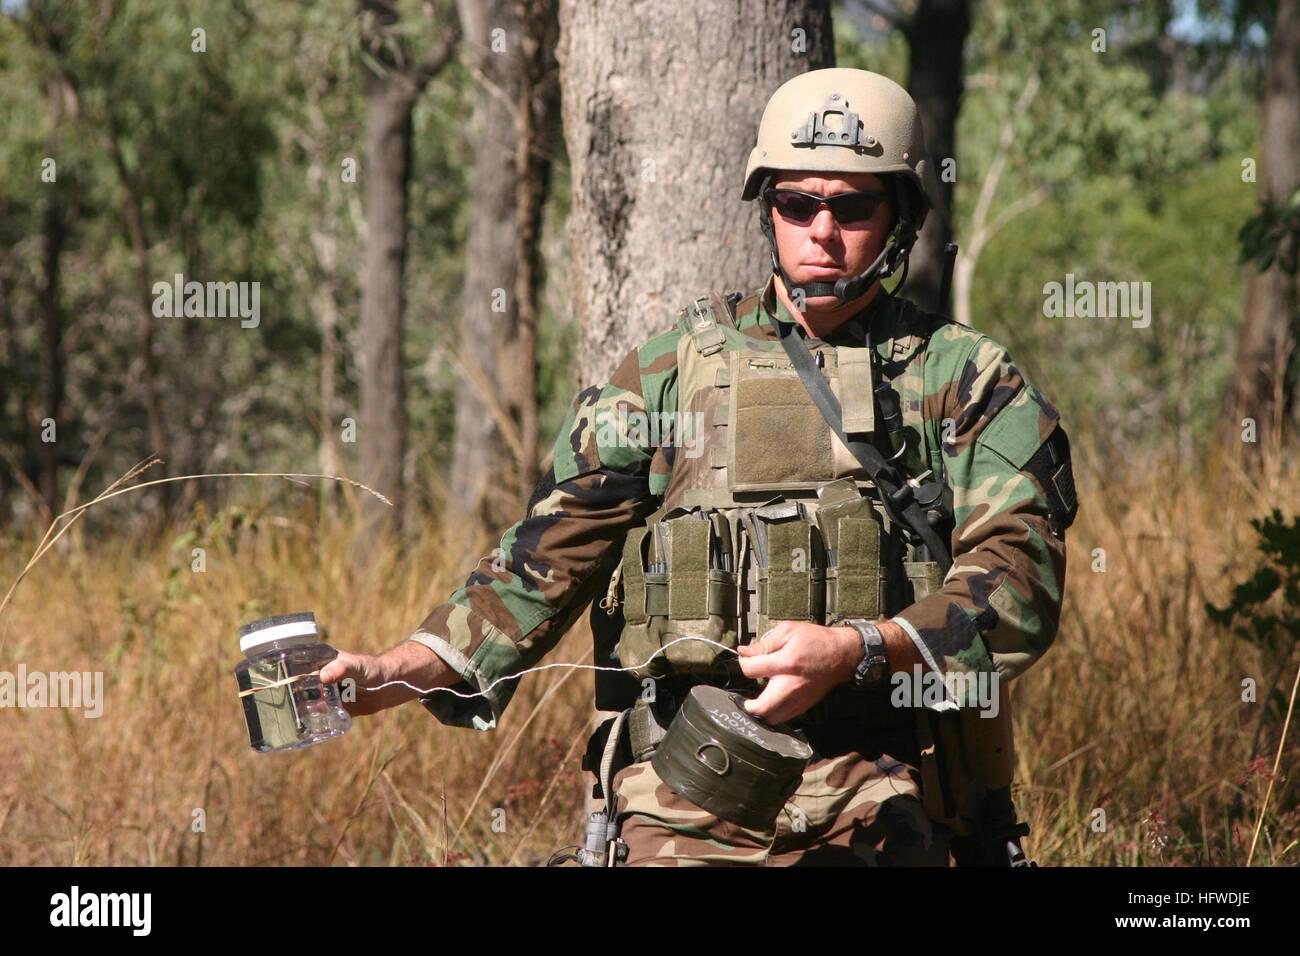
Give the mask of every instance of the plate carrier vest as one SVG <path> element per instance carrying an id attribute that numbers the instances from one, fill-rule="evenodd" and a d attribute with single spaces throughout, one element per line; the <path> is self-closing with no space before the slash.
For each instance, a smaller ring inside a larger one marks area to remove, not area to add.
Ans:
<path id="1" fill-rule="evenodd" d="M 618 649 L 620 661 L 641 679 L 683 674 L 737 675 L 736 656 L 724 650 L 756 639 L 780 619 L 825 624 L 844 618 L 885 619 L 941 586 L 939 564 L 919 559 L 879 503 L 866 471 L 832 432 L 779 342 L 753 338 L 734 329 L 730 300 L 714 294 L 700 298 L 679 314 L 678 395 L 673 471 L 659 511 L 628 536 L 604 606 L 608 609 L 621 598 L 624 626 Z M 808 346 L 843 409 L 844 429 L 851 434 L 877 431 L 876 385 L 871 348 L 837 348 L 814 340 Z M 909 336 L 894 353 L 905 359 L 925 345 L 926 336 Z M 922 462 L 921 449 L 909 449 L 896 414 L 897 429 L 886 437 Z M 921 375 L 920 363 L 912 363 L 901 374 Z"/>

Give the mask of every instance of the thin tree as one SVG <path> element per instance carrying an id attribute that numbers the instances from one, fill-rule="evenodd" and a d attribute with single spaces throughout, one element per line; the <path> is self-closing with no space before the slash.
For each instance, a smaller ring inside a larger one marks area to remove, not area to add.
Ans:
<path id="1" fill-rule="evenodd" d="M 908 88 L 921 114 L 927 149 L 936 175 L 932 182 L 942 206 L 928 217 L 909 258 L 906 296 L 924 309 L 946 312 L 950 304 L 940 299 L 945 245 L 954 238 L 950 219 L 956 175 L 956 123 L 964 87 L 964 46 L 971 27 L 970 0 L 919 0 L 910 16 L 899 9 L 905 5 L 865 0 L 862 4 L 904 35 L 910 50 Z"/>
<path id="2" fill-rule="evenodd" d="M 1262 211 L 1256 222 L 1262 226 L 1252 243 L 1263 271 L 1252 268 L 1247 276 L 1243 318 L 1232 375 L 1224 401 L 1223 435 L 1228 442 L 1240 442 L 1251 419 L 1262 437 L 1270 431 L 1278 439 L 1290 413 L 1297 408 L 1294 377 L 1287 376 L 1300 340 L 1300 318 L 1297 311 L 1297 260 L 1300 256 L 1300 111 L 1300 0 L 1278 0 L 1272 25 L 1261 117 L 1261 149 L 1258 166 L 1259 195 Z"/>
<path id="3" fill-rule="evenodd" d="M 450 60 L 459 37 L 459 23 L 452 10 L 441 35 L 427 55 L 417 62 L 412 59 L 396 4 L 390 0 L 359 0 L 359 11 L 367 116 L 367 140 L 364 166 L 366 237 L 363 270 L 359 360 L 361 380 L 360 445 L 365 483 L 394 498 L 394 527 L 401 528 L 401 487 L 405 451 L 406 419 L 402 357 L 404 306 L 403 286 L 407 235 L 407 189 L 411 163 L 412 109 L 427 84 Z M 367 526 L 373 531 L 386 510 L 367 499 L 363 506 Z"/>
<path id="4" fill-rule="evenodd" d="M 451 500 L 469 525 L 493 531 L 516 519 L 537 478 L 538 449 L 535 345 L 538 295 L 542 275 L 539 252 L 541 214 L 546 199 L 554 144 L 558 136 L 558 71 L 554 51 L 558 36 L 557 0 L 457 0 L 465 36 L 461 57 L 479 85 L 470 126 L 474 157 L 468 192 L 475 215 L 469 225 L 456 356 L 465 381 L 457 397 Z"/>

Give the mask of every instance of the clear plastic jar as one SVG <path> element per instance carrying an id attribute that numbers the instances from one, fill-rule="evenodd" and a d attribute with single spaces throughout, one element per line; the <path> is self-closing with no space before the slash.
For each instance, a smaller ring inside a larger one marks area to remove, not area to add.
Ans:
<path id="1" fill-rule="evenodd" d="M 248 656 L 235 669 L 251 746 L 260 753 L 302 748 L 348 732 L 351 721 L 341 702 L 337 684 L 321 685 L 318 672 L 339 652 L 320 641 L 313 613 L 275 615 L 240 627 L 240 650 Z"/>

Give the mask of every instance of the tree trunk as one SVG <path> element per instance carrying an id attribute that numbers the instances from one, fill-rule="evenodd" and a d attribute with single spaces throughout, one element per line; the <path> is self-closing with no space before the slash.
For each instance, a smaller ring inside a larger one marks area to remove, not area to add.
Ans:
<path id="1" fill-rule="evenodd" d="M 554 121 L 558 106 L 558 70 L 553 56 L 559 27 L 555 0 L 460 0 L 458 7 L 467 38 L 465 61 L 481 82 L 473 123 L 475 161 L 470 190 L 475 216 L 468 233 L 459 353 L 467 379 L 458 397 L 451 494 L 459 512 L 480 529 L 495 530 L 517 518 L 537 480 L 538 451 L 535 347 L 537 303 L 541 277 L 538 238 L 550 171 Z M 493 51 L 492 29 L 504 30 L 498 41 L 505 52 Z"/>
<path id="2" fill-rule="evenodd" d="M 407 186 L 410 167 L 413 105 L 430 78 L 440 70 L 450 56 L 458 32 L 454 18 L 448 34 L 424 63 L 414 67 L 406 53 L 394 7 L 382 0 L 362 0 L 359 7 L 363 20 L 363 45 L 370 56 L 364 68 L 367 105 L 367 141 L 365 170 L 367 238 L 363 265 L 359 363 L 361 380 L 360 445 L 364 482 L 393 500 L 395 508 L 390 512 L 368 495 L 362 499 L 367 539 L 384 519 L 400 530 L 402 505 L 401 486 L 405 451 L 406 419 L 402 357 L 407 216 Z"/>
<path id="3" fill-rule="evenodd" d="M 538 478 L 538 431 L 536 343 L 539 298 L 542 282 L 541 232 L 542 214 L 549 190 L 553 150 L 559 141 L 557 118 L 560 104 L 559 70 L 555 52 L 559 37 L 558 0 L 523 0 L 517 4 L 523 31 L 520 107 L 515 114 L 516 238 L 516 299 L 518 306 L 518 333 L 514 340 L 516 354 L 508 362 L 521 370 L 507 396 L 507 407 L 518 415 L 521 453 L 519 471 L 521 504 L 525 504 Z"/>
<path id="4" fill-rule="evenodd" d="M 1295 234 L 1283 236 L 1272 265 L 1263 274 L 1250 267 L 1247 277 L 1243 320 L 1233 372 L 1224 401 L 1223 439 L 1230 443 L 1241 442 L 1243 419 L 1253 418 L 1261 442 L 1270 432 L 1276 440 L 1289 411 L 1295 408 L 1295 398 L 1286 394 L 1286 373 L 1295 351 L 1298 336 L 1296 279 L 1297 241 Z M 1262 112 L 1259 176 L 1261 201 L 1285 206 L 1300 187 L 1300 24 L 1300 0 L 1279 0 L 1271 36 Z"/>
<path id="5" fill-rule="evenodd" d="M 770 263 L 752 205 L 740 201 L 745 166 L 767 98 L 783 82 L 800 73 L 835 65 L 829 0 L 753 0 L 746 4 L 701 0 L 688 8 L 661 0 L 632 4 L 560 0 L 560 65 L 563 123 L 571 168 L 572 206 L 569 222 L 572 300 L 580 327 L 579 375 L 583 385 L 605 380 L 626 353 L 671 324 L 678 310 L 707 291 L 748 291 L 770 275 Z M 595 809 L 588 790 L 586 810 Z"/>
<path id="6" fill-rule="evenodd" d="M 335 413 L 337 389 L 336 374 L 340 356 L 338 337 L 339 313 L 335 279 L 337 266 L 337 238 L 325 232 L 312 232 L 312 240 L 320 266 L 320 282 L 312 295 L 313 309 L 320 323 L 321 345 L 319 456 L 322 474 L 339 475 L 340 462 L 339 445 L 339 420 Z M 336 487 L 334 482 L 321 482 L 321 496 L 326 511 L 333 513 Z"/>
<path id="7" fill-rule="evenodd" d="M 121 149 L 116 121 L 110 117 L 110 130 L 107 140 L 123 190 L 123 209 L 128 233 L 135 256 L 141 319 L 141 384 L 147 418 L 150 453 L 162 459 L 156 478 L 168 477 L 171 469 L 168 463 L 169 451 L 159 389 L 160 371 L 154 345 L 155 324 L 153 311 L 152 274 L 142 203 L 137 184 L 128 169 Z M 156 487 L 164 522 L 170 518 L 173 484 L 165 483 Z"/>
<path id="8" fill-rule="evenodd" d="M 450 495 L 458 524 L 474 530 L 494 527 L 509 519 L 514 494 L 502 495 L 502 485 L 511 475 L 512 454 L 505 434 L 511 423 L 501 420 L 499 351 L 503 326 L 514 322 L 516 267 L 514 258 L 515 192 L 512 180 L 513 76 L 509 55 L 490 51 L 491 30 L 505 29 L 505 37 L 518 43 L 518 31 L 507 0 L 457 0 L 465 37 L 461 57 L 479 81 L 470 128 L 474 162 L 469 184 L 469 202 L 474 212 L 466 238 L 463 294 L 459 303 L 459 340 L 456 344 L 461 382 L 457 395 Z M 483 83 L 492 83 L 501 96 Z"/>
<path id="9" fill-rule="evenodd" d="M 366 194 L 367 239 L 363 266 L 360 338 L 361 414 L 358 423 L 364 482 L 392 499 L 398 508 L 392 518 L 396 527 L 400 527 L 401 481 L 406 429 L 402 359 L 404 307 L 403 281 L 406 250 L 407 192 L 410 159 L 411 113 L 414 99 L 400 76 L 369 73 L 366 82 L 367 111 Z M 366 498 L 367 524 L 382 516 L 373 499 Z"/>
<path id="10" fill-rule="evenodd" d="M 91 128 L 110 157 L 122 192 L 120 205 L 125 228 L 135 261 L 138 300 L 141 311 L 140 352 L 138 363 L 133 363 L 127 374 L 129 380 L 135 379 L 138 364 L 141 395 L 146 415 L 149 446 L 148 453 L 161 459 L 158 469 L 151 474 L 154 479 L 167 478 L 172 468 L 160 384 L 162 376 L 155 350 L 155 322 L 152 286 L 154 279 L 150 263 L 150 244 L 145 221 L 144 200 L 140 183 L 128 164 L 123 148 L 122 118 L 114 110 L 120 105 L 110 98 L 102 104 L 102 127 L 92 123 Z M 67 52 L 60 33 L 43 29 L 27 31 L 30 41 L 48 57 L 56 72 L 59 103 L 68 105 L 70 115 L 75 119 L 81 118 L 80 83 L 66 58 Z M 164 523 L 170 517 L 173 485 L 165 482 L 154 489 Z M 52 264 L 47 261 L 47 307 L 57 308 L 50 268 Z M 112 6 L 104 6 L 102 30 L 116 13 Z M 47 348 L 55 317 L 48 312 L 46 317 Z M 32 12 L 42 21 L 51 11 L 43 9 Z M 63 389 L 63 373 L 60 367 L 57 391 L 61 396 Z M 48 403 L 56 390 L 52 388 L 43 398 Z"/>
<path id="11" fill-rule="evenodd" d="M 580 374 L 584 384 L 605 379 L 628 351 L 671 324 L 678 310 L 709 290 L 749 290 L 765 279 L 771 270 L 752 205 L 740 202 L 743 174 L 765 102 L 778 85 L 796 74 L 834 64 L 829 0 L 754 0 L 748 3 L 700 0 L 687 8 L 662 0 L 631 4 L 561 0 L 559 53 L 565 134 L 571 166 L 573 205 L 569 226 L 573 257 L 571 283 L 580 330 Z"/>
<path id="12" fill-rule="evenodd" d="M 330 130 L 321 102 L 335 78 L 324 74 L 315 63 L 306 67 L 316 74 L 316 79 L 306 87 L 307 128 L 303 132 L 311 157 L 307 174 L 309 184 L 324 200 L 314 208 L 314 221 L 309 230 L 309 239 L 315 258 L 315 269 L 303 266 L 302 286 L 310 288 L 311 308 L 319 323 L 321 338 L 320 367 L 319 465 L 321 474 L 339 475 L 341 466 L 340 420 L 345 416 L 338 414 L 338 369 L 341 356 L 341 345 L 339 223 L 349 217 L 347 202 L 341 194 L 345 187 L 329 152 Z M 321 480 L 318 493 L 322 515 L 336 516 L 340 493 L 338 483 Z"/>
<path id="13" fill-rule="evenodd" d="M 45 392 L 38 421 L 47 416 L 56 423 L 56 432 L 66 424 L 62 411 L 64 398 L 63 315 L 60 300 L 60 268 L 62 251 L 67 232 L 66 205 L 64 199 L 65 185 L 58 182 L 46 184 L 47 196 L 44 220 L 43 278 L 42 293 Z M 59 514 L 57 469 L 58 465 L 57 442 L 40 442 L 41 457 L 40 490 L 50 514 Z M 63 111 L 64 85 L 58 77 L 50 79 L 47 93 L 51 118 L 49 156 L 59 158 L 58 143 Z"/>
<path id="14" fill-rule="evenodd" d="M 955 126 L 963 90 L 963 46 L 970 29 L 969 0 L 922 0 L 906 29 L 910 52 L 910 74 L 908 88 L 921 114 L 927 150 L 934 166 L 935 179 L 943 209 L 932 209 L 911 253 L 905 295 L 925 310 L 947 312 L 949 303 L 940 301 L 944 246 L 953 239 L 950 221 L 955 174 Z M 954 161 L 945 176 L 945 159 Z"/>

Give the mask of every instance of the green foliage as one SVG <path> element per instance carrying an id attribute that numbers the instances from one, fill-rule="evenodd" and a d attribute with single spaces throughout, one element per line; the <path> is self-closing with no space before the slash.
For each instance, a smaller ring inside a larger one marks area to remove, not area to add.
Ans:
<path id="1" fill-rule="evenodd" d="M 84 488 L 102 487 L 150 450 L 140 371 L 142 278 L 126 213 L 130 191 L 139 196 L 149 263 L 145 287 L 183 273 L 187 280 L 259 282 L 262 323 L 252 330 L 218 317 L 155 318 L 154 348 L 172 473 L 217 470 L 316 471 L 320 430 L 359 416 L 354 334 L 359 318 L 364 188 L 365 108 L 355 4 L 349 0 L 283 4 L 166 4 L 127 0 L 112 4 L 31 2 L 0 15 L 0 113 L 6 118 L 0 162 L 10 174 L 0 184 L 0 422 L 0 439 L 31 475 L 39 469 L 32 423 L 44 417 L 46 370 L 41 313 L 44 217 L 52 194 L 64 199 L 69 225 L 61 256 L 62 353 L 66 359 L 66 390 L 59 427 L 63 487 L 98 430 L 107 437 L 84 478 Z M 407 364 L 412 370 L 427 367 L 454 319 L 468 206 L 465 200 L 462 127 L 474 81 L 455 63 L 432 82 L 415 107 L 408 276 Z M 458 380 L 408 375 L 412 448 L 445 449 Z M 322 310 L 328 306 L 338 314 L 337 400 L 327 423 L 321 421 Z M 406 39 L 423 54 L 444 26 L 414 12 Z M 56 128 L 50 90 L 61 77 L 73 90 Z M 26 507 L 7 480 L 9 468 L 0 464 L 0 505 Z M 58 184 L 42 183 L 40 162 L 55 149 Z M 356 471 L 356 444 L 342 444 L 343 468 Z M 192 50 L 194 29 L 205 30 L 206 51 Z M 203 497 L 221 493 L 214 483 L 192 489 Z M 343 160 L 355 160 L 356 176 L 347 181 Z"/>
<path id="2" fill-rule="evenodd" d="M 976 18 L 968 45 L 971 73 L 980 80 L 964 101 L 959 140 L 963 148 L 963 165 L 983 175 L 1007 118 L 1013 120 L 1014 146 L 1009 159 L 1014 189 L 1003 194 L 1013 197 L 1041 185 L 1056 189 L 1080 187 L 1092 176 L 1104 176 L 1134 189 L 1170 181 L 1196 165 L 1211 141 L 1201 99 L 1160 90 L 1145 70 L 1130 60 L 1125 50 L 1142 35 L 1139 25 L 1127 23 L 1123 12 L 1084 2 L 1048 5 L 1018 0 L 988 4 L 984 16 Z M 1023 110 L 1016 110 L 1031 78 L 1040 85 Z M 966 173 L 968 199 L 973 201 L 979 180 Z M 1096 30 L 1105 31 L 1105 50 L 1097 48 Z"/>
<path id="3" fill-rule="evenodd" d="M 352 0 L 266 4 L 121 0 L 108 4 L 30 0 L 0 14 L 0 169 L 0 440 L 30 476 L 40 471 L 35 424 L 48 414 L 43 292 L 46 218 L 56 198 L 66 221 L 59 294 L 66 388 L 59 428 L 60 481 L 65 486 L 97 434 L 105 435 L 82 486 L 101 488 L 151 449 L 141 385 L 141 276 L 125 212 L 129 190 L 140 196 L 151 282 L 173 277 L 261 283 L 262 323 L 256 330 L 219 318 L 156 319 L 154 343 L 172 470 L 315 470 L 321 431 L 359 413 L 359 377 L 355 362 L 363 240 L 365 112 L 356 6 Z M 985 0 L 974 5 L 957 139 L 956 234 L 968 249 L 975 204 L 1010 116 L 1014 139 L 989 210 L 992 217 L 1041 187 L 1047 196 L 989 239 L 974 279 L 974 324 L 1003 341 L 1070 420 L 1114 440 L 1126 459 L 1174 440 L 1190 456 L 1205 438 L 1224 384 L 1240 311 L 1242 273 L 1231 267 L 1242 222 L 1245 255 L 1264 263 L 1283 230 L 1295 228 L 1295 204 L 1252 217 L 1256 187 L 1240 182 L 1242 158 L 1255 156 L 1261 71 L 1260 26 L 1270 23 L 1270 3 L 1200 4 L 1202 14 L 1225 28 L 1170 34 L 1183 6 L 1092 0 Z M 436 477 L 449 459 L 456 394 L 465 384 L 447 356 L 454 343 L 468 224 L 466 127 L 479 84 L 455 61 L 428 86 L 415 108 L 406 280 L 409 441 L 417 475 Z M 548 274 L 538 330 L 540 431 L 552 435 L 571 400 L 576 330 L 564 281 L 568 170 L 561 155 L 555 165 L 543 244 Z M 1150 281 L 1155 315 L 1145 331 L 1115 320 L 1044 319 L 1042 286 L 1068 273 L 1098 281 Z M 908 79 L 906 38 L 861 4 L 839 3 L 834 18 L 837 62 Z M 320 399 L 323 308 L 338 313 L 337 400 L 326 421 Z M 403 3 L 404 37 L 413 56 L 427 50 L 443 25 Z M 26 520 L 32 512 L 0 463 L 2 517 Z M 41 182 L 41 160 L 57 158 L 58 184 Z M 1032 76 L 1040 86 L 1021 116 L 1014 109 Z M 356 471 L 357 445 L 344 445 L 342 467 Z M 207 52 L 192 51 L 192 30 L 204 28 Z M 1092 51 L 1095 29 L 1106 29 L 1107 52 Z M 340 175 L 347 158 L 358 161 L 355 183 Z M 74 92 L 60 99 L 60 77 Z"/>
<path id="4" fill-rule="evenodd" d="M 1290 249 L 1300 248 L 1300 189 L 1294 191 L 1286 204 L 1271 200 L 1261 201 L 1259 211 L 1243 225 L 1238 235 L 1241 246 L 1241 263 L 1251 262 L 1258 272 L 1267 271 L 1276 260 L 1283 270 L 1293 276 L 1297 274 L 1297 261 L 1295 253 L 1278 260 L 1278 253 L 1286 237 L 1291 236 Z"/>
<path id="5" fill-rule="evenodd" d="M 835 62 L 838 67 L 868 70 L 882 74 L 904 84 L 909 71 L 909 52 L 906 40 L 900 31 L 886 28 L 882 18 L 869 14 L 863 15 L 861 8 L 851 8 L 849 4 L 838 3 L 834 11 L 833 23 L 835 52 Z"/>
<path id="6" fill-rule="evenodd" d="M 1227 158 L 1213 165 L 1198 168 L 1180 183 L 1153 191 L 1148 202 L 1119 183 L 1099 176 L 1067 194 L 1049 199 L 994 237 L 982 258 L 974 291 L 974 324 L 1010 347 L 1015 357 L 1047 391 L 1064 416 L 1138 466 L 1171 441 L 1188 458 L 1207 447 L 1230 370 L 1235 331 L 1240 319 L 1242 275 L 1225 263 L 1232 243 L 1231 226 L 1249 211 L 1254 191 L 1240 181 L 1238 164 Z M 1044 284 L 1064 281 L 1067 273 L 1094 281 L 1150 282 L 1151 325 L 1139 330 L 1126 318 L 1049 318 L 1043 315 Z"/>
<path id="7" fill-rule="evenodd" d="M 1285 658 L 1300 639 L 1300 516 L 1294 517 L 1288 525 L 1280 509 L 1274 509 L 1271 515 L 1250 522 L 1259 537 L 1258 548 L 1264 563 L 1246 580 L 1235 586 L 1230 600 L 1223 608 L 1206 603 L 1206 614 L 1220 626 L 1227 627 L 1240 620 L 1234 632 L 1244 640 Z"/>
<path id="8" fill-rule="evenodd" d="M 959 118 L 958 242 L 968 241 L 970 220 L 1009 116 L 1013 140 L 989 210 L 989 220 L 1038 190 L 1047 197 L 1007 222 L 983 250 L 973 284 L 972 322 L 1006 344 L 1076 428 L 1088 431 L 1135 469 L 1172 442 L 1181 456 L 1193 456 L 1207 446 L 1228 374 L 1242 298 L 1242 275 L 1225 263 L 1225 251 L 1254 199 L 1254 187 L 1242 182 L 1240 161 L 1254 149 L 1257 125 L 1240 120 L 1253 115 L 1252 70 L 1234 67 L 1213 78 L 1202 96 L 1157 83 L 1159 72 L 1135 56 L 1165 30 L 1157 12 L 1079 2 L 1048 6 L 1016 1 L 982 6 L 967 47 L 973 81 Z M 1047 318 L 1043 309 L 1046 282 L 1064 282 L 1067 274 L 1094 282 L 1150 283 L 1150 326 L 1139 330 L 1124 318 Z M 1094 30 L 1105 30 L 1106 52 L 1094 52 Z M 1040 86 L 1026 105 L 1022 98 L 1032 77 Z"/>

